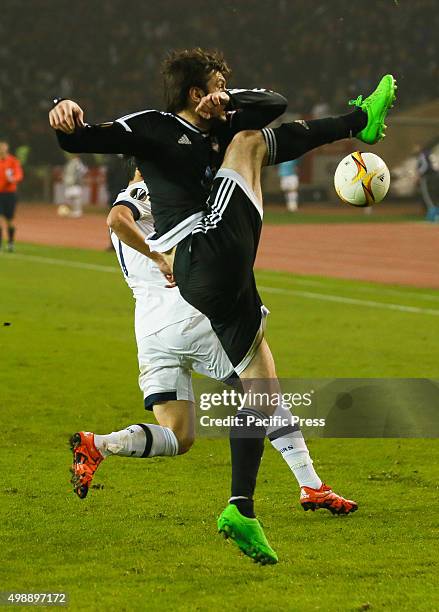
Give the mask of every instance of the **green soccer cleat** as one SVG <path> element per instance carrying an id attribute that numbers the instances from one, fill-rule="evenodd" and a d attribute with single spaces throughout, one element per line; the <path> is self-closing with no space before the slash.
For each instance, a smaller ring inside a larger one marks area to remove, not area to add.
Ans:
<path id="1" fill-rule="evenodd" d="M 249 518 L 242 515 L 234 504 L 229 504 L 224 510 L 218 519 L 218 531 L 226 538 L 232 539 L 244 554 L 252 558 L 255 562 L 263 565 L 270 564 L 275 564 L 279 561 L 276 552 L 270 547 L 260 523 L 257 519 Z"/>
<path id="2" fill-rule="evenodd" d="M 357 134 L 355 137 L 367 144 L 374 144 L 384 138 L 386 126 L 384 123 L 389 108 L 392 107 L 396 97 L 395 92 L 397 88 L 396 82 L 393 76 L 390 74 L 383 76 L 374 92 L 364 100 L 361 94 L 357 99 L 349 101 L 349 105 L 358 107 L 366 113 L 368 117 L 368 121 L 366 127 Z"/>

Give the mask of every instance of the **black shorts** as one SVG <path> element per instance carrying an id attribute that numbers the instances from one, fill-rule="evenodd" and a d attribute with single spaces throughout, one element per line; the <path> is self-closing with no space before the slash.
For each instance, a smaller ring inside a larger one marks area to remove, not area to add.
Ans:
<path id="1" fill-rule="evenodd" d="M 263 335 L 263 321 L 266 311 L 257 292 L 253 269 L 262 227 L 262 207 L 241 176 L 232 170 L 221 169 L 216 176 L 209 199 L 209 212 L 201 220 L 194 229 L 177 247 L 174 264 L 174 275 L 183 298 L 209 318 L 212 326 L 235 369 L 239 373 L 247 366 Z"/>
<path id="2" fill-rule="evenodd" d="M 0 216 L 4 216 L 8 220 L 12 220 L 15 215 L 15 210 L 17 201 L 17 197 L 15 192 L 7 192 L 5 193 L 0 193 Z"/>

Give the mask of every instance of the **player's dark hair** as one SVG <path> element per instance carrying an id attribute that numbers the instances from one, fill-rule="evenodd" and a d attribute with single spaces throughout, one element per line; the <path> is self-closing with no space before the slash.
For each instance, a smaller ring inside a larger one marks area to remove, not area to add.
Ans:
<path id="1" fill-rule="evenodd" d="M 231 71 L 224 58 L 223 54 L 217 51 L 209 51 L 198 48 L 188 50 L 172 51 L 162 63 L 162 73 L 164 80 L 164 91 L 166 107 L 166 111 L 176 113 L 186 108 L 189 91 L 191 87 L 199 87 L 207 92 L 207 83 L 212 73 L 218 71 L 226 78 L 230 77 Z"/>
<path id="2" fill-rule="evenodd" d="M 137 169 L 136 157 L 128 155 L 123 155 L 124 159 L 125 167 L 127 175 L 127 179 L 129 182 L 133 180 Z"/>

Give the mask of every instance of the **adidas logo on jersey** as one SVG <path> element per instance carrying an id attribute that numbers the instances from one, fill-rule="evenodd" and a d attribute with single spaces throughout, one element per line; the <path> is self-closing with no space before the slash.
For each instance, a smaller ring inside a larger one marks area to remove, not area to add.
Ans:
<path id="1" fill-rule="evenodd" d="M 179 138 L 178 143 L 181 144 L 192 144 L 190 140 L 186 134 L 184 134 Z"/>

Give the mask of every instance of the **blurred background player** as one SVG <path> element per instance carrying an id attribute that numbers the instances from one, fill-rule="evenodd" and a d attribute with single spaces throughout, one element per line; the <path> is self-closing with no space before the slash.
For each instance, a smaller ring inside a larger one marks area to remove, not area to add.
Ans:
<path id="1" fill-rule="evenodd" d="M 17 185 L 23 178 L 23 171 L 20 163 L 18 159 L 9 153 L 9 145 L 6 140 L 0 139 L 0 216 L 5 218 L 8 244 L 7 248 L 9 252 L 13 252 L 14 248 L 15 227 L 14 222 L 15 212 L 17 200 Z M 0 250 L 2 246 L 3 225 L 0 225 Z"/>
<path id="2" fill-rule="evenodd" d="M 298 191 L 299 185 L 298 166 L 299 160 L 291 160 L 278 165 L 278 173 L 280 180 L 280 185 L 285 198 L 286 207 L 289 212 L 296 212 L 298 209 Z"/>
<path id="3" fill-rule="evenodd" d="M 426 220 L 434 222 L 439 221 L 439 159 L 435 153 L 435 148 L 437 151 L 437 140 L 435 140 L 433 146 L 431 143 L 422 149 L 419 146 L 417 157 L 417 169 L 422 199 L 426 209 Z"/>
<path id="4" fill-rule="evenodd" d="M 82 216 L 83 200 L 83 190 L 84 178 L 87 172 L 88 168 L 82 161 L 78 155 L 68 155 L 68 160 L 65 165 L 63 171 L 63 181 L 65 205 L 59 207 L 58 212 L 61 216 L 68 216 L 72 218 L 78 218 Z"/>

